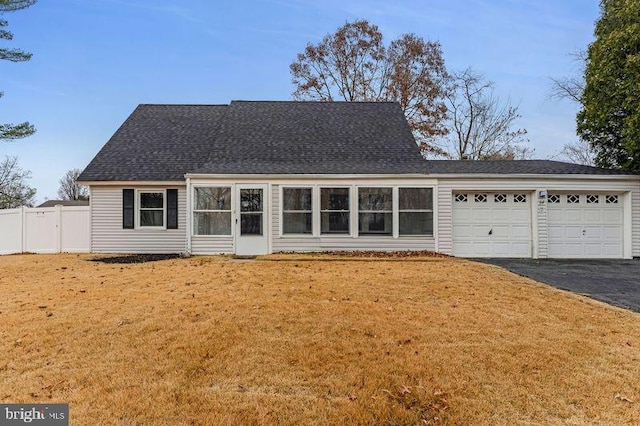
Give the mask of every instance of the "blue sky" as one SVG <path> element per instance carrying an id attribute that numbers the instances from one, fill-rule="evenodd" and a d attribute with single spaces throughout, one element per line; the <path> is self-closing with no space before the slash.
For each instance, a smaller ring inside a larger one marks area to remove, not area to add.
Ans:
<path id="1" fill-rule="evenodd" d="M 441 43 L 448 70 L 459 70 L 471 66 L 495 82 L 496 93 L 518 105 L 522 118 L 517 125 L 526 129 L 536 157 L 547 158 L 557 153 L 565 143 L 575 140 L 575 105 L 548 99 L 551 77 L 565 76 L 577 70 L 569 54 L 586 47 L 592 40 L 593 25 L 599 14 L 598 0 L 423 0 L 419 1 L 291 0 L 258 1 L 160 0 L 41 0 L 32 8 L 5 15 L 15 40 L 2 46 L 22 48 L 35 54 L 30 62 L 15 64 L 0 60 L 0 89 L 6 94 L 0 101 L 1 123 L 29 120 L 39 129 L 33 137 L 9 143 L 0 142 L 0 156 L 17 155 L 23 168 L 33 171 L 30 184 L 38 189 L 37 201 L 56 197 L 59 179 L 69 168 L 84 168 L 138 103 L 226 103 L 235 99 L 289 100 L 293 90 L 288 66 L 308 42 L 316 42 L 348 21 L 364 18 L 379 26 L 387 42 L 403 33 L 412 33 Z"/>

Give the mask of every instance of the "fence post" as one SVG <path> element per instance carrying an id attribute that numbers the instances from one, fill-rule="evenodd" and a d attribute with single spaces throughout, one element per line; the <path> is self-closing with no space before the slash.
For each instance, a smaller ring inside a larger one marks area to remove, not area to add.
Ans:
<path id="1" fill-rule="evenodd" d="M 20 253 L 24 253 L 25 252 L 26 244 L 26 222 L 27 224 L 26 217 L 26 210 L 25 206 L 21 206 L 21 210 L 20 214 L 21 218 L 21 236 Z"/>
<path id="2" fill-rule="evenodd" d="M 56 232 L 56 253 L 61 253 L 62 249 L 62 228 L 61 230 L 62 222 L 62 206 L 58 204 L 55 207 Z"/>

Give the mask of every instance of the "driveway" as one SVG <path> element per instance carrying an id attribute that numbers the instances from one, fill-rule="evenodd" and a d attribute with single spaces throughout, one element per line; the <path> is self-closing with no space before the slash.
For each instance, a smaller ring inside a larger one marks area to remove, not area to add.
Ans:
<path id="1" fill-rule="evenodd" d="M 640 312 L 640 259 L 626 260 L 578 260 L 548 259 L 541 260 L 525 259 L 475 259 L 482 262 L 499 266 L 517 274 L 566 290 L 585 295 L 603 302 Z"/>

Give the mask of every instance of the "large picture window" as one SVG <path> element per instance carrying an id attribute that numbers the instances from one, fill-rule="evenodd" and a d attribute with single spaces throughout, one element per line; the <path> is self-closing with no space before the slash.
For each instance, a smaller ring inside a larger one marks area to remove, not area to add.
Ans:
<path id="1" fill-rule="evenodd" d="M 350 205 L 349 188 L 321 188 L 321 205 L 320 209 L 321 219 L 321 234 L 350 234 Z"/>
<path id="2" fill-rule="evenodd" d="M 194 235 L 231 235 L 231 187 L 194 187 L 194 220 L 193 229 Z"/>
<path id="3" fill-rule="evenodd" d="M 433 190 L 430 188 L 399 188 L 399 235 L 420 235 L 433 236 Z"/>
<path id="4" fill-rule="evenodd" d="M 164 192 L 146 191 L 141 191 L 138 193 L 139 197 L 139 222 L 138 220 L 139 227 L 152 227 L 159 228 L 164 227 L 165 208 L 164 197 Z"/>
<path id="5" fill-rule="evenodd" d="M 358 212 L 359 224 L 358 229 L 360 235 L 372 234 L 381 235 L 391 235 L 393 228 L 393 201 L 392 188 L 359 188 L 358 193 L 358 204 L 359 208 Z"/>
<path id="6" fill-rule="evenodd" d="M 283 188 L 282 192 L 283 200 L 283 234 L 312 234 L 312 188 Z"/>

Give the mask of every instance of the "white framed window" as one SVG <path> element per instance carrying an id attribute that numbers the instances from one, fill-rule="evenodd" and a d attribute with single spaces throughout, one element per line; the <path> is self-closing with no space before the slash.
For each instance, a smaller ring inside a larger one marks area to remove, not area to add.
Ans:
<path id="1" fill-rule="evenodd" d="M 293 234 L 311 235 L 313 232 L 313 195 L 313 191 L 311 187 L 282 187 L 282 235 Z"/>
<path id="2" fill-rule="evenodd" d="M 599 195 L 593 194 L 588 194 L 586 197 L 586 203 L 589 204 L 598 204 L 599 202 Z"/>
<path id="3" fill-rule="evenodd" d="M 559 203 L 560 203 L 560 195 L 556 194 L 549 194 L 548 198 L 548 202 L 552 204 Z"/>
<path id="4" fill-rule="evenodd" d="M 617 204 L 618 202 L 618 195 L 612 194 L 614 195 L 606 195 L 605 200 L 607 205 L 608 204 Z"/>
<path id="5" fill-rule="evenodd" d="M 527 200 L 527 195 L 525 194 L 515 194 L 514 193 L 513 198 L 514 203 L 525 203 Z"/>
<path id="6" fill-rule="evenodd" d="M 487 201 L 487 194 L 474 194 L 474 201 L 477 203 L 486 203 Z"/>
<path id="7" fill-rule="evenodd" d="M 326 187 L 320 189 L 320 230 L 321 234 L 350 234 L 350 188 L 342 187 Z"/>
<path id="8" fill-rule="evenodd" d="M 466 203 L 468 199 L 467 194 L 457 193 L 459 194 L 455 194 L 455 202 L 461 203 L 464 202 Z"/>
<path id="9" fill-rule="evenodd" d="M 507 195 L 505 194 L 494 194 L 494 203 L 506 203 L 507 201 Z"/>
<path id="10" fill-rule="evenodd" d="M 212 186 L 210 187 L 194 187 L 193 210 L 193 235 L 231 236 L 232 223 L 231 196 L 232 192 L 230 186 Z"/>
<path id="11" fill-rule="evenodd" d="M 164 190 L 138 190 L 137 195 L 137 213 L 136 217 L 137 221 L 137 226 L 140 228 L 148 228 L 165 229 L 166 196 Z"/>
<path id="12" fill-rule="evenodd" d="M 416 235 L 433 236 L 433 188 L 417 188 L 399 187 L 398 192 L 399 235 Z"/>
<path id="13" fill-rule="evenodd" d="M 569 204 L 576 204 L 580 202 L 580 195 L 576 194 L 570 194 L 566 196 L 567 202 Z"/>
<path id="14" fill-rule="evenodd" d="M 393 235 L 393 189 L 390 187 L 360 187 L 358 190 L 358 229 L 359 235 L 366 235 L 370 234 L 381 235 Z"/>

